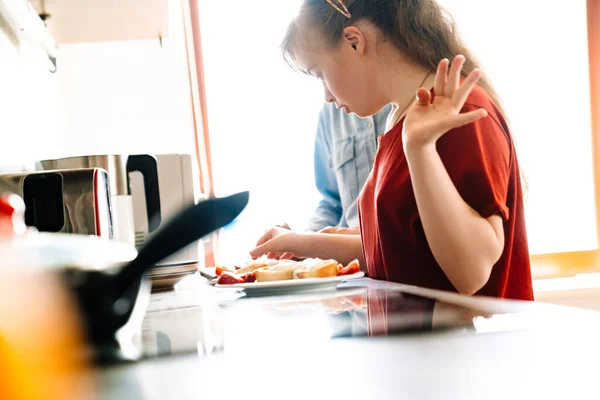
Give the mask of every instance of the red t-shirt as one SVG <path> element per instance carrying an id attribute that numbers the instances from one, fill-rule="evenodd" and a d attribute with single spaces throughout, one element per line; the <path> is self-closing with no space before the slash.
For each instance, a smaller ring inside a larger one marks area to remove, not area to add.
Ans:
<path id="1" fill-rule="evenodd" d="M 520 173 L 514 147 L 507 124 L 500 111 L 482 88 L 474 87 L 461 112 L 465 112 L 483 108 L 488 111 L 488 117 L 446 133 L 437 141 L 437 150 L 452 181 L 465 201 L 485 219 L 498 213 L 503 219 L 505 241 L 503 253 L 493 268 L 488 283 L 476 294 L 507 298 L 533 300 L 532 282 L 524 213 Z M 436 261 L 428 244 L 418 212 L 410 175 L 402 144 L 403 120 L 380 138 L 378 150 L 372 171 L 359 197 L 359 215 L 364 255 L 369 276 L 374 278 L 431 288 L 457 292 Z"/>

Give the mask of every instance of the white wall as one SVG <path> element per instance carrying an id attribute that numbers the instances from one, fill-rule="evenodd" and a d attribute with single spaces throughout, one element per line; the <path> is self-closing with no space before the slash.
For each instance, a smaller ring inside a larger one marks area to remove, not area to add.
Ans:
<path id="1" fill-rule="evenodd" d="M 180 1 L 169 1 L 169 39 L 164 40 L 161 48 L 158 38 L 153 40 L 109 42 L 60 45 L 58 72 L 61 99 L 64 107 L 64 148 L 59 152 L 47 156 L 66 156 L 86 154 L 121 153 L 157 153 L 194 152 L 192 109 L 191 105 Z"/>
<path id="2" fill-rule="evenodd" d="M 5 19 L 0 14 L 0 171 L 5 172 L 21 169 L 24 164 L 33 168 L 33 161 L 47 152 L 57 151 L 62 145 L 62 112 L 58 95 L 58 77 L 50 72 L 41 60 L 41 55 L 25 37 L 14 32 Z"/>
<path id="3" fill-rule="evenodd" d="M 28 42 L 19 38 L 11 31 L 7 22 L 0 20 L 0 167 L 10 165 L 9 170 L 18 169 L 11 165 L 32 164 L 34 160 L 74 155 L 112 153 L 194 153 L 194 134 L 181 5 L 178 0 L 169 0 L 169 33 L 161 46 L 158 40 L 126 41 L 59 45 L 58 70 L 52 75 L 28 47 Z"/>

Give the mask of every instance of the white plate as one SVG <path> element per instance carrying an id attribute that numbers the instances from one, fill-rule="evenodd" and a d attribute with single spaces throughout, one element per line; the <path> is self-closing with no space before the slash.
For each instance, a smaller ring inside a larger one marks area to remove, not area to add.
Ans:
<path id="1" fill-rule="evenodd" d="M 216 278 L 217 277 L 216 272 L 216 268 L 214 267 L 199 267 L 198 270 L 201 276 L 202 276 L 208 280 L 211 281 L 211 280 Z"/>
<path id="2" fill-rule="evenodd" d="M 360 278 L 364 276 L 364 272 L 361 271 L 354 274 L 322 278 L 316 278 L 296 279 L 265 282 L 257 282 L 233 284 L 215 284 L 214 287 L 219 288 L 226 288 L 243 289 L 247 292 L 254 291 L 275 291 L 298 290 L 306 290 L 319 289 L 323 287 L 335 286 L 341 282 Z"/>

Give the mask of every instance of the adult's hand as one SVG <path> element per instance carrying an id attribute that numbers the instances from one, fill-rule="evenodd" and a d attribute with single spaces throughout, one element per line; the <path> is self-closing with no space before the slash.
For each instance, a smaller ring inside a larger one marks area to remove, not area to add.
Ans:
<path id="1" fill-rule="evenodd" d="M 338 234 L 360 234 L 360 230 L 358 227 L 354 228 L 350 228 L 334 227 L 330 226 L 324 228 L 319 231 L 319 233 Z"/>

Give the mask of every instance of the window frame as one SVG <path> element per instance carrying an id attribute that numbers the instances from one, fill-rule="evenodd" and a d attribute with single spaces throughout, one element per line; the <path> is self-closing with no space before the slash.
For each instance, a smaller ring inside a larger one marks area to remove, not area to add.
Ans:
<path id="1" fill-rule="evenodd" d="M 587 14 L 588 46 L 591 113 L 591 137 L 593 165 L 594 189 L 596 216 L 596 237 L 600 231 L 600 0 L 586 0 Z M 600 272 L 600 249 L 593 250 L 535 255 L 531 255 L 531 266 L 534 279 L 572 276 L 581 273 Z"/>

